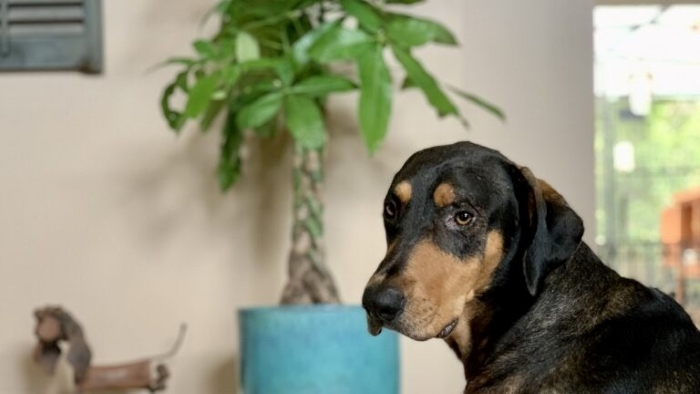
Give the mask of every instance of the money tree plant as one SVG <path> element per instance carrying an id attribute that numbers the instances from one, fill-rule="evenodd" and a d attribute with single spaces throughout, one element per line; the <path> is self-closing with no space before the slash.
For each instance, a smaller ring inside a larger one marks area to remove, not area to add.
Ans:
<path id="1" fill-rule="evenodd" d="M 386 57 L 390 55 L 396 59 L 403 78 L 400 89 L 419 89 L 439 117 L 454 116 L 466 123 L 446 90 L 503 118 L 498 108 L 473 95 L 439 83 L 413 54 L 414 49 L 430 43 L 454 46 L 458 44 L 452 33 L 439 23 L 400 12 L 405 7 L 423 0 L 223 0 L 210 13 L 220 21 L 217 32 L 211 37 L 194 41 L 195 56 L 173 58 L 165 62 L 181 69 L 165 88 L 162 97 L 162 112 L 170 127 L 178 133 L 188 121 L 197 121 L 202 132 L 206 132 L 219 116 L 224 117 L 217 172 L 220 187 L 224 192 L 234 185 L 242 172 L 241 148 L 251 138 L 268 139 L 280 133 L 289 133 L 292 137 L 294 158 L 292 167 L 293 207 L 292 244 L 288 259 L 288 281 L 282 293 L 282 304 L 339 302 L 338 291 L 325 263 L 323 244 L 323 207 L 321 193 L 324 180 L 324 153 L 328 140 L 325 103 L 330 95 L 359 91 L 356 111 L 357 129 L 371 155 L 379 148 L 386 134 L 392 109 L 395 73 L 387 67 Z"/>

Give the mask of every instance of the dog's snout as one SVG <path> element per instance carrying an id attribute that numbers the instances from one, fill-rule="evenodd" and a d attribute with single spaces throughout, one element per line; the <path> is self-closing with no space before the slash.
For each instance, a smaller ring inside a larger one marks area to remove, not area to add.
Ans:
<path id="1" fill-rule="evenodd" d="M 384 323 L 388 323 L 395 319 L 397 315 L 399 315 L 405 304 L 405 298 L 402 292 L 398 289 L 394 287 L 386 287 L 366 292 L 363 298 L 363 305 L 367 311 L 377 317 Z"/>
<path id="2" fill-rule="evenodd" d="M 405 298 L 401 291 L 395 288 L 390 287 L 378 293 L 375 301 L 377 314 L 384 322 L 389 322 L 395 318 L 403 308 L 405 300 Z"/>

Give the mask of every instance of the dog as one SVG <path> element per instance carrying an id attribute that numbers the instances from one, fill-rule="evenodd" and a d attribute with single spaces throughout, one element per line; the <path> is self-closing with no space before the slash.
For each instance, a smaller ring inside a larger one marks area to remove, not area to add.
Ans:
<path id="1" fill-rule="evenodd" d="M 700 393 L 700 333 L 682 307 L 661 291 L 622 277 L 605 265 L 582 239 L 584 228 L 581 218 L 549 184 L 536 178 L 528 168 L 516 165 L 499 152 L 467 141 L 429 148 L 413 154 L 395 176 L 384 201 L 383 217 L 388 249 L 385 257 L 365 288 L 362 303 L 366 311 L 370 333 L 378 336 L 383 326 L 419 341 L 442 337 L 463 363 L 467 383 L 465 393 Z"/>

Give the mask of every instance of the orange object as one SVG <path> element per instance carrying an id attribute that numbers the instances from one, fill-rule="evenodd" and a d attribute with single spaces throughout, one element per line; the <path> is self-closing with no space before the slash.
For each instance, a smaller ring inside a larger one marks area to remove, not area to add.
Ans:
<path id="1" fill-rule="evenodd" d="M 663 267 L 676 269 L 678 273 L 677 277 L 678 281 L 676 292 L 677 299 L 682 304 L 685 299 L 685 279 L 700 279 L 700 186 L 675 193 L 672 206 L 662 210 L 660 234 L 664 250 Z"/>

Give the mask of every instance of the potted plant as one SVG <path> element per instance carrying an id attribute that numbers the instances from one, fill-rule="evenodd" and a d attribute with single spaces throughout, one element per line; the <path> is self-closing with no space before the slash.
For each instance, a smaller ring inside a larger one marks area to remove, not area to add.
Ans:
<path id="1" fill-rule="evenodd" d="M 338 291 L 324 261 L 323 241 L 323 206 L 321 197 L 327 130 L 324 116 L 327 97 L 359 90 L 357 110 L 358 129 L 370 154 L 378 149 L 387 131 L 394 91 L 392 74 L 384 59 L 389 51 L 405 71 L 402 89 L 419 88 L 440 117 L 453 116 L 464 119 L 443 88 L 412 54 L 414 48 L 430 43 L 457 45 L 454 36 L 440 23 L 397 12 L 397 9 L 423 0 L 224 0 L 211 12 L 220 19 L 219 29 L 213 37 L 194 41 L 195 57 L 172 58 L 166 63 L 180 66 L 181 70 L 163 92 L 162 109 L 169 126 L 177 132 L 190 120 L 197 120 L 201 131 L 207 131 L 218 116 L 224 117 L 218 167 L 219 185 L 224 192 L 232 187 L 242 172 L 241 149 L 247 133 L 263 139 L 287 132 L 292 135 L 294 155 L 292 172 L 293 196 L 292 246 L 289 255 L 289 277 L 281 298 L 282 307 L 244 310 L 239 313 L 241 327 L 242 381 L 246 393 L 306 392 L 337 392 L 389 393 L 398 391 L 397 341 L 393 334 L 370 340 L 365 330 L 363 311 L 358 307 L 289 307 L 294 304 L 339 304 Z M 472 95 L 448 86 L 453 93 L 503 118 L 499 109 Z M 171 102 L 174 95 L 184 96 L 183 106 L 176 110 Z M 351 68 L 338 68 L 339 64 L 350 64 Z"/>

